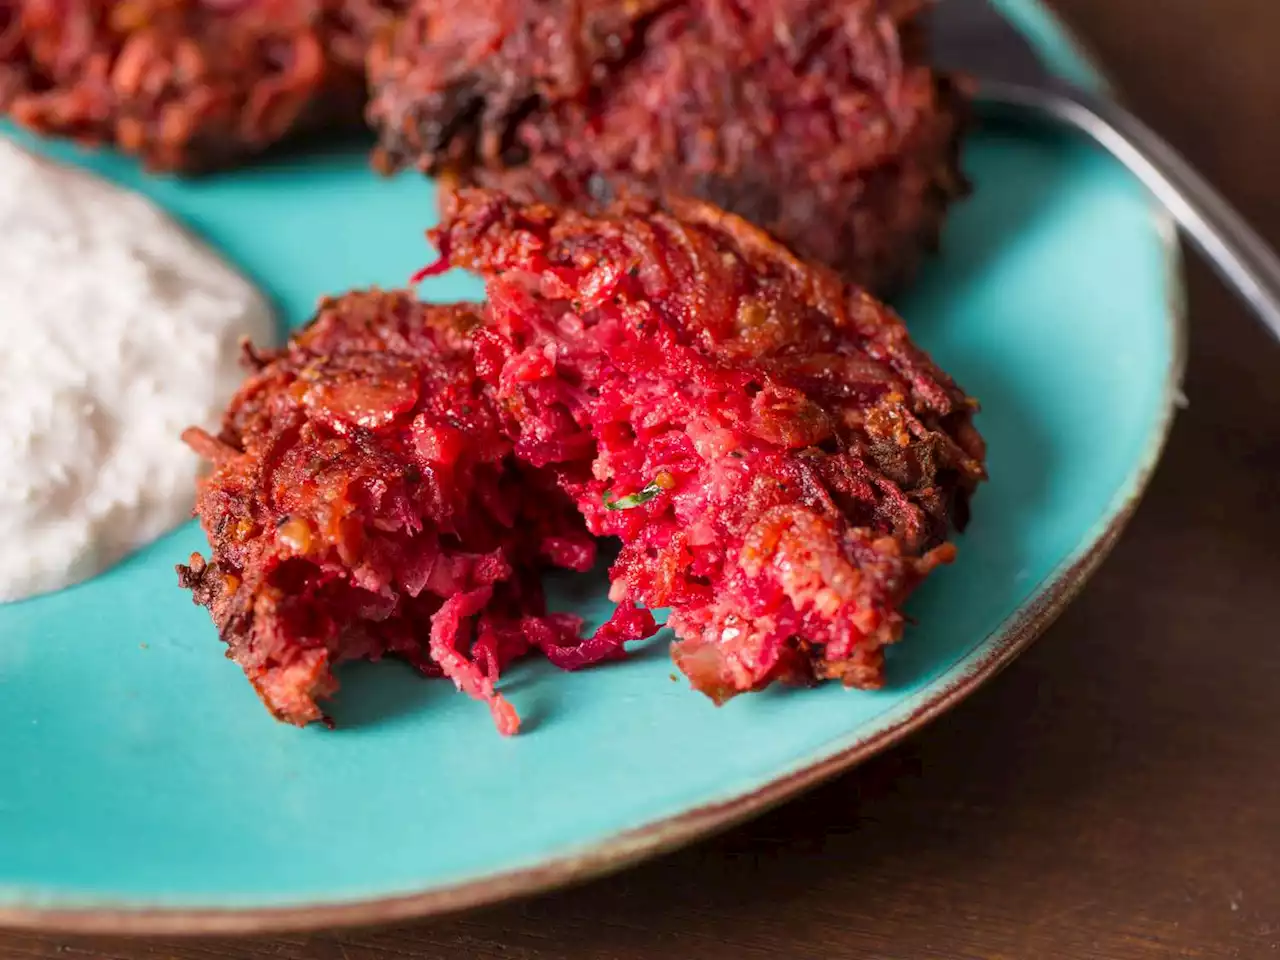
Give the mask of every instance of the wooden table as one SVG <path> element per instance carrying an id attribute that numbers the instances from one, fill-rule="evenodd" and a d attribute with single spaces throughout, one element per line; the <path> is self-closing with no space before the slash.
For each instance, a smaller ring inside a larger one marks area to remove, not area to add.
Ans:
<path id="1" fill-rule="evenodd" d="M 250 941 L 108 941 L 0 933 L 0 957 L 328 960 L 552 960 L 751 960 L 755 958 L 1051 958 L 1280 957 L 1280 386 L 1279 351 L 1198 263 L 1189 270 L 1192 331 L 1188 397 L 1162 468 L 1130 531 L 1082 597 L 1026 656 L 963 706 L 900 748 L 756 823 L 677 855 L 582 889 L 451 920 L 388 931 Z M 1089 41 L 1134 104 L 1212 176 L 1277 245 L 1280 240 L 1280 0 L 1059 0 L 1058 6 Z"/>

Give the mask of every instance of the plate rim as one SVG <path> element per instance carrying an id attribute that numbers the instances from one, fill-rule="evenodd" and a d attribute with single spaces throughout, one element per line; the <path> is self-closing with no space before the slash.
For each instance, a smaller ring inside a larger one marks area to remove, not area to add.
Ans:
<path id="1" fill-rule="evenodd" d="M 1165 318 L 1170 327 L 1172 352 L 1164 380 L 1160 410 L 1148 441 L 1104 523 L 1082 546 L 1083 552 L 1054 569 L 1036 588 L 1031 599 L 980 642 L 979 658 L 944 680 L 946 685 L 913 712 L 868 737 L 774 779 L 757 789 L 626 830 L 584 849 L 529 866 L 485 875 L 412 893 L 288 906 L 208 908 L 112 905 L 77 907 L 0 905 L 0 928 L 52 933 L 111 935 L 174 935 L 191 936 L 277 933 L 387 924 L 455 913 L 537 893 L 544 893 L 610 874 L 746 821 L 888 749 L 959 703 L 1012 662 L 1059 617 L 1114 548 L 1141 500 L 1159 464 L 1177 412 L 1187 360 L 1188 323 L 1182 255 L 1173 218 L 1153 201 L 1150 213 L 1163 247 L 1166 290 Z M 1110 85 L 1093 52 L 1044 0 L 1000 0 L 999 6 L 1020 6 L 1017 26 L 1036 42 L 1057 41 L 1097 83 Z"/>

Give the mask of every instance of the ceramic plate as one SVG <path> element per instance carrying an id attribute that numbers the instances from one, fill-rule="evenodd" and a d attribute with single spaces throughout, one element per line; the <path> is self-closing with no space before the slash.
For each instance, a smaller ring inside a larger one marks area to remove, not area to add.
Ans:
<path id="1" fill-rule="evenodd" d="M 476 904 L 589 876 L 734 822 L 878 751 L 954 703 L 1016 654 L 1052 619 L 1110 547 L 1144 487 L 1168 428 L 1180 374 L 1179 287 L 1168 231 L 1142 191 L 1114 162 L 1078 141 L 1014 132 L 976 135 L 966 160 L 978 190 L 951 222 L 944 253 L 902 308 L 918 339 L 985 405 L 979 424 L 989 441 L 991 481 L 979 494 L 957 564 L 936 576 L 911 604 L 918 623 L 889 657 L 887 690 L 870 694 L 829 687 L 742 697 L 719 709 L 674 679 L 662 637 L 622 664 L 568 676 L 532 661 L 513 672 L 503 689 L 526 719 L 526 734 L 498 737 L 483 706 L 398 664 L 356 665 L 342 672 L 336 731 L 273 724 L 236 667 L 225 659 L 207 615 L 176 587 L 173 565 L 204 544 L 192 523 L 90 582 L 53 595 L 0 608 L 0 924 L 120 931 L 248 930 L 388 920 Z M 413 175 L 381 182 L 356 151 L 287 161 L 193 183 L 146 178 L 127 162 L 50 149 L 156 198 L 264 284 L 291 326 L 304 321 L 319 294 L 369 284 L 398 285 L 432 256 L 422 232 L 433 220 L 432 191 Z M 1006 7 L 1060 69 L 1087 81 L 1090 70 L 1056 25 L 1031 0 L 1007 0 Z M 557 583 L 556 602 L 599 619 L 607 609 L 602 580 Z M 453 276 L 428 289 L 435 298 L 475 296 L 476 282 Z"/>

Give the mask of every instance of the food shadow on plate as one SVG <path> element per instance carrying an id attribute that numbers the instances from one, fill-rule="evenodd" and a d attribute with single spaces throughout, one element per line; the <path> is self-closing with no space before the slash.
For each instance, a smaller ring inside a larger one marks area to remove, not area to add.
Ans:
<path id="1" fill-rule="evenodd" d="M 445 677 L 426 677 L 402 659 L 388 657 L 378 662 L 354 661 L 340 665 L 336 671 L 341 686 L 334 698 L 325 705 L 334 725 L 333 731 L 321 731 L 328 736 L 361 731 L 411 719 L 420 714 L 438 712 L 445 706 L 474 711 L 474 722 L 482 725 L 489 721 L 486 704 L 460 693 Z M 512 700 L 519 713 L 521 734 L 535 731 L 540 720 L 557 710 L 554 684 L 539 682 L 546 664 L 534 663 L 535 654 L 509 667 L 498 685 L 499 693 Z M 447 703 L 444 698 L 458 702 Z"/>
<path id="2" fill-rule="evenodd" d="M 388 657 L 380 661 L 352 661 L 340 665 L 335 672 L 341 684 L 338 692 L 325 706 L 334 724 L 334 731 L 322 731 L 327 735 L 355 732 L 411 719 L 419 714 L 438 711 L 444 706 L 474 710 L 474 722 L 484 725 L 488 717 L 487 705 L 460 692 L 445 677 L 426 677 L 400 658 Z M 542 682 L 545 672 L 558 672 L 546 662 L 537 663 L 537 654 L 531 654 L 506 669 L 497 687 L 500 693 L 512 701 L 520 716 L 520 733 L 535 731 L 540 720 L 557 710 L 555 683 Z M 446 704 L 444 697 L 458 702 Z"/>
<path id="3" fill-rule="evenodd" d="M 1006 288 L 1027 273 L 1023 248 L 1052 228 L 1073 191 L 1073 155 L 1084 147 L 1072 138 L 1051 133 L 1039 134 L 1002 127 L 982 131 L 971 140 L 965 161 L 976 190 L 949 223 L 941 252 L 898 306 L 921 343 L 983 406 L 976 423 L 987 441 L 990 478 L 973 497 L 971 524 L 955 541 L 960 552 L 955 564 L 936 573 L 907 605 L 912 620 L 903 643 L 888 650 L 887 680 L 891 687 L 915 687 L 969 653 L 974 643 L 958 648 L 956 638 L 985 638 L 1002 625 L 968 600 L 976 592 L 999 592 L 1021 601 L 1032 594 L 1050 570 L 1031 570 L 1028 559 L 1040 553 L 1023 534 L 1052 495 L 1055 478 L 1064 466 L 1044 404 L 1045 385 L 1031 372 L 999 361 L 1003 354 L 1021 360 L 1029 354 L 1052 351 L 1036 325 L 1054 322 L 1052 310 L 1030 317 L 1013 313 L 1004 302 L 1026 302 L 1025 297 L 1003 295 Z M 1050 295 L 1088 282 L 1066 269 L 1037 279 Z M 1007 352 L 1004 345 L 1021 341 L 1022 346 Z M 967 331 L 963 338 L 951 334 L 957 326 Z"/>
<path id="4" fill-rule="evenodd" d="M 913 335 L 929 348 L 929 336 L 945 333 L 939 327 L 948 320 L 947 302 L 964 299 L 970 287 L 986 283 L 992 262 L 998 260 L 1020 233 L 1032 227 L 1056 197 L 1069 192 L 1071 171 L 1068 159 L 1072 151 L 1081 148 L 1083 142 L 1067 133 L 1044 129 L 995 124 L 976 130 L 965 145 L 962 170 L 971 181 L 972 193 L 952 208 L 937 250 L 925 259 L 914 282 L 891 299 L 891 305 L 902 315 Z"/>
<path id="5" fill-rule="evenodd" d="M 338 730 L 357 729 L 388 722 L 434 708 L 437 697 L 462 697 L 445 678 L 425 677 L 402 660 L 390 657 L 378 662 L 357 661 L 339 665 L 337 672 L 341 687 L 327 707 Z M 550 610 L 571 610 L 586 618 L 584 633 L 588 633 L 609 617 L 614 607 L 608 599 L 608 569 L 619 549 L 615 540 L 600 541 L 600 555 L 594 568 L 585 574 L 551 571 L 544 578 Z M 541 718 L 556 712 L 558 683 L 562 672 L 534 652 L 507 668 L 497 686 L 500 693 L 512 700 L 521 716 L 521 733 L 533 732 Z M 670 632 L 664 629 L 646 640 L 628 645 L 627 663 L 669 657 Z M 620 662 L 606 662 L 583 669 L 582 674 L 619 668 Z M 484 706 L 476 701 L 475 708 L 483 714 Z"/>
<path id="6" fill-rule="evenodd" d="M 389 657 L 377 662 L 355 661 L 342 664 L 335 671 L 341 686 L 333 699 L 324 705 L 334 721 L 336 732 L 382 724 L 398 717 L 411 715 L 427 709 L 436 697 L 460 696 L 446 679 L 425 677 L 405 661 Z M 483 704 L 476 704 L 483 712 Z"/>
<path id="7" fill-rule="evenodd" d="M 377 140 L 368 129 L 358 128 L 344 131 L 319 131 L 290 138 L 272 145 L 240 166 L 223 171 L 214 171 L 204 174 L 202 178 L 215 179 L 224 176 L 233 176 L 246 170 L 260 172 L 295 172 L 300 168 L 336 161 L 346 163 L 356 157 L 368 165 Z"/>
<path id="8" fill-rule="evenodd" d="M 903 642 L 887 651 L 887 681 L 890 687 L 914 687 L 970 651 L 956 648 L 956 638 L 968 637 L 974 646 L 999 624 L 968 622 L 975 608 L 967 599 L 977 591 L 1031 594 L 1038 582 L 1028 571 L 1028 559 L 1038 551 L 1021 534 L 1041 505 L 1057 463 L 1056 447 L 1032 414 L 1025 397 L 993 368 L 974 376 L 980 368 L 974 363 L 969 377 L 985 403 L 980 425 L 989 445 L 990 479 L 973 498 L 971 520 L 964 533 L 952 536 L 958 550 L 956 562 L 935 572 L 906 605 L 910 620 Z"/>

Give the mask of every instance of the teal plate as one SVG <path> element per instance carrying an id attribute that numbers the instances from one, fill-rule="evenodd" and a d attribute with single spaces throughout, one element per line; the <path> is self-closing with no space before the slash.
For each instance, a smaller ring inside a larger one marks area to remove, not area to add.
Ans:
<path id="1" fill-rule="evenodd" d="M 394 662 L 344 670 L 334 732 L 272 723 L 236 667 L 225 659 L 207 617 L 176 585 L 173 565 L 203 544 L 192 523 L 89 583 L 0 609 L 0 924 L 98 931 L 243 931 L 382 921 L 460 908 L 588 877 L 734 822 L 878 751 L 951 705 L 1008 661 L 1061 609 L 1118 535 L 1154 467 L 1170 422 L 1182 366 L 1178 276 L 1169 231 L 1141 189 L 1111 160 L 1076 140 L 989 131 L 974 138 L 966 160 L 978 190 L 950 224 L 944 253 L 902 308 L 920 341 L 985 404 L 979 423 L 990 443 L 990 472 L 956 565 L 938 574 L 911 604 L 918 623 L 889 659 L 887 690 L 866 694 L 833 687 L 742 697 L 719 709 L 673 680 L 662 637 L 624 663 L 569 676 L 535 662 L 518 667 L 503 688 L 527 722 L 519 738 L 498 737 L 483 706 Z M 319 294 L 370 284 L 397 285 L 432 256 L 421 234 L 434 216 L 431 192 L 414 176 L 381 182 L 354 151 L 270 164 L 193 184 L 144 177 L 128 162 L 43 146 L 152 196 L 227 253 L 268 290 L 291 325 L 302 323 Z M 1005 4 L 1061 70 L 1098 82 L 1059 27 L 1029 0 Z M 602 580 L 557 582 L 556 601 L 599 619 L 607 609 Z M 475 296 L 474 280 L 449 276 L 428 289 L 439 299 Z"/>

